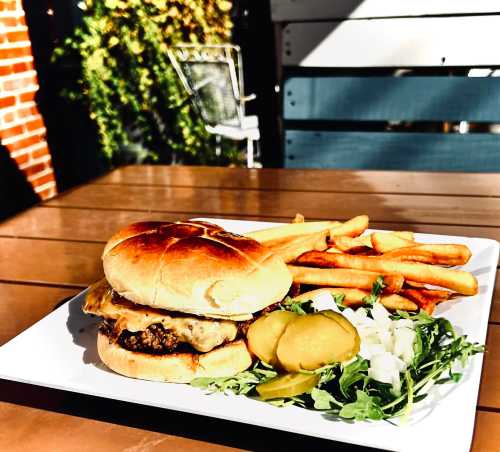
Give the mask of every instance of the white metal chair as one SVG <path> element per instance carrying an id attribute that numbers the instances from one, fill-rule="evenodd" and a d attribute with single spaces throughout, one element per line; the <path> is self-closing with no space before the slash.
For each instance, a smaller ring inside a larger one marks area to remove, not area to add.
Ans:
<path id="1" fill-rule="evenodd" d="M 232 44 L 212 45 L 180 44 L 169 48 L 168 55 L 183 85 L 204 121 L 206 130 L 218 137 L 223 136 L 237 141 L 246 140 L 247 144 L 247 166 L 252 167 L 256 166 L 255 157 L 254 141 L 258 143 L 260 136 L 257 116 L 245 116 L 245 103 L 255 98 L 255 95 L 244 96 L 242 64 L 241 53 L 239 47 Z"/>

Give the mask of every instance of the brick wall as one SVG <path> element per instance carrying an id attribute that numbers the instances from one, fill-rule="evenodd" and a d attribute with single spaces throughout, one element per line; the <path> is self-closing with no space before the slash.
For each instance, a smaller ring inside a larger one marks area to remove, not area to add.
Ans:
<path id="1" fill-rule="evenodd" d="M 45 137 L 46 130 L 35 101 L 35 95 L 38 88 L 37 74 L 34 67 L 30 41 L 21 0 L 0 0 L 0 143 L 8 150 L 10 155 L 40 198 L 47 199 L 56 194 L 56 184 L 49 151 Z"/>

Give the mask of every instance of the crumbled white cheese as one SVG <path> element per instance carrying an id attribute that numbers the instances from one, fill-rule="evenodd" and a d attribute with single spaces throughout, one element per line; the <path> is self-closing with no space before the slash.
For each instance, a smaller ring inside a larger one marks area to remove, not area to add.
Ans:
<path id="1" fill-rule="evenodd" d="M 364 308 L 359 308 L 355 311 L 349 307 L 341 312 L 356 328 L 360 337 L 360 356 L 369 361 L 368 375 L 375 380 L 392 385 L 392 391 L 399 396 L 401 385 L 400 372 L 404 372 L 414 357 L 413 345 L 416 335 L 412 321 L 408 319 L 391 320 L 390 314 L 381 303 L 375 303 L 371 310 L 372 318 L 368 317 L 368 310 Z M 339 310 L 332 296 L 325 292 L 314 298 L 312 306 L 317 310 L 333 309 L 338 312 Z"/>
<path id="2" fill-rule="evenodd" d="M 329 292 L 325 291 L 318 294 L 313 298 L 311 306 L 317 311 L 328 310 L 332 310 L 340 313 L 340 310 L 337 305 L 332 295 Z"/>

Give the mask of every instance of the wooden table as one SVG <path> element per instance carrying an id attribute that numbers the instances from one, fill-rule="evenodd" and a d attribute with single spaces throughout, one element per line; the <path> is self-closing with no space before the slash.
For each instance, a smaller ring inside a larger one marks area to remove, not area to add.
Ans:
<path id="1" fill-rule="evenodd" d="M 0 344 L 4 343 L 50 312 L 64 299 L 77 293 L 102 275 L 100 256 L 104 243 L 116 229 L 128 223 L 143 219 L 175 220 L 201 216 L 280 221 L 288 221 L 299 211 L 309 219 L 346 219 L 362 212 L 370 215 L 372 227 L 500 239 L 500 174 L 457 174 L 349 171 L 255 170 L 218 168 L 142 166 L 121 168 L 93 182 L 72 190 L 0 224 Z M 324 449 L 333 447 L 331 442 L 229 422 L 2 381 L 0 385 L 0 450 L 107 450 L 150 451 L 163 449 L 176 450 L 277 450 Z M 481 388 L 478 404 L 473 450 L 479 452 L 499 450 L 500 438 L 500 290 L 497 286 L 491 314 Z"/>

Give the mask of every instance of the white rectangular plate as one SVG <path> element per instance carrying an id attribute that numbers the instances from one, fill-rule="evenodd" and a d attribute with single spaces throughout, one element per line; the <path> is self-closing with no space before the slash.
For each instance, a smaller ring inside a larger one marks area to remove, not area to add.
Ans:
<path id="1" fill-rule="evenodd" d="M 0 348 L 0 378 L 70 391 L 230 420 L 344 442 L 391 450 L 417 451 L 430 450 L 468 451 L 471 443 L 482 364 L 482 355 L 476 355 L 472 360 L 464 378 L 443 398 L 434 403 L 414 421 L 400 427 L 386 421 L 354 423 L 329 419 L 321 413 L 294 407 L 280 408 L 242 396 L 211 394 L 190 386 L 136 380 L 120 376 L 106 369 L 99 361 L 96 351 L 96 319 L 82 313 L 81 306 L 84 296 L 83 292 Z M 429 243 L 461 243 L 470 247 L 473 256 L 465 268 L 479 279 L 479 295 L 463 298 L 440 305 L 436 315 L 445 315 L 470 341 L 485 342 L 499 250 L 498 242 L 485 239 L 417 234 L 417 241 Z M 273 224 L 243 221 L 204 219 L 219 224 L 229 230 L 238 233 L 264 228 Z"/>

